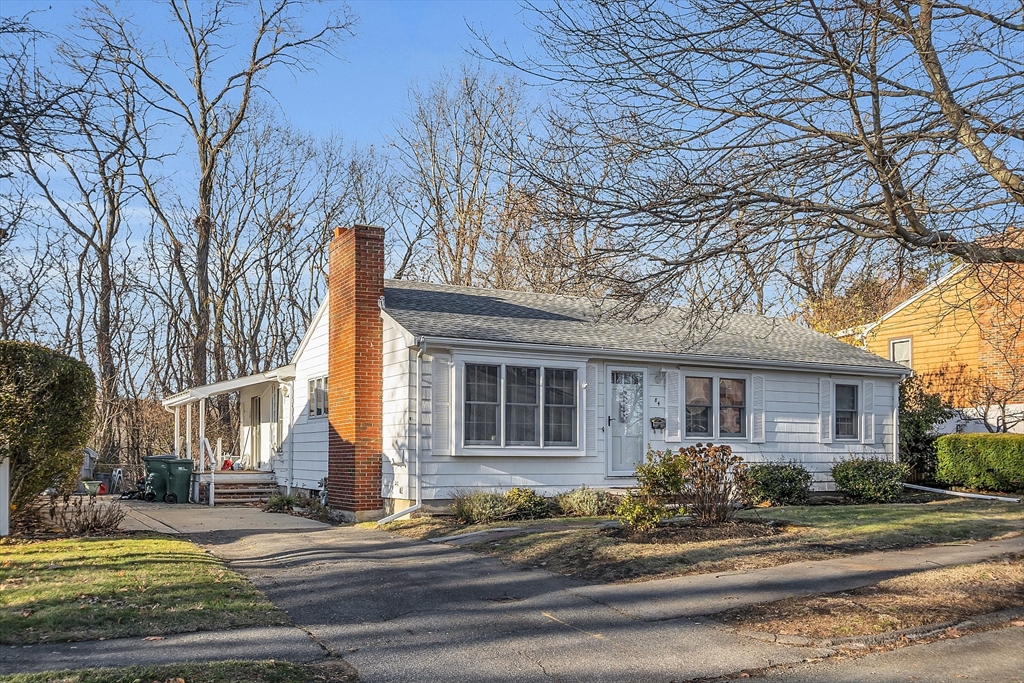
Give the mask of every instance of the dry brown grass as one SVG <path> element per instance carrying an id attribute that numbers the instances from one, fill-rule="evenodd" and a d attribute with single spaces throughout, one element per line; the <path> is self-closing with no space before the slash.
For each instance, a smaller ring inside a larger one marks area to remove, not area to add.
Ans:
<path id="1" fill-rule="evenodd" d="M 547 531 L 498 539 L 484 539 L 468 547 L 520 564 L 538 567 L 593 582 L 624 582 L 693 574 L 765 568 L 799 561 L 827 559 L 852 554 L 966 540 L 987 540 L 1020 533 L 1024 528 L 1024 505 L 960 499 L 917 504 L 783 507 L 740 513 L 739 522 L 772 524 L 771 534 L 710 534 L 706 539 L 688 532 L 664 539 L 657 530 L 652 537 L 632 536 L 591 527 Z"/>
<path id="2" fill-rule="evenodd" d="M 1024 605 L 1024 553 L 979 563 L 920 572 L 851 591 L 790 599 L 731 610 L 711 617 L 736 628 L 817 639 L 840 638 L 884 633 L 928 625 L 959 621 L 979 615 Z"/>

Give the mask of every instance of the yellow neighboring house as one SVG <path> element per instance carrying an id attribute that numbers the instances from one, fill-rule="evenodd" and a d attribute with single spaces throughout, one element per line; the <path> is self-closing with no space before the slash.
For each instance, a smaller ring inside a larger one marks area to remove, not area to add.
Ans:
<path id="1" fill-rule="evenodd" d="M 958 412 L 958 416 L 944 427 L 944 431 L 1001 431 L 1024 432 L 1024 333 L 1024 267 L 1015 266 L 961 266 L 892 309 L 875 322 L 855 331 L 857 344 L 876 354 L 911 368 L 928 389 L 940 393 Z M 849 338 L 853 330 L 839 335 Z"/>

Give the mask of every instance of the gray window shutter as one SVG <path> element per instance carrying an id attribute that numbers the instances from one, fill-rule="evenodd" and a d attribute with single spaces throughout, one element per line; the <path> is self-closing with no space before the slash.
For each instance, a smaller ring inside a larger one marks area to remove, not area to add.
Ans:
<path id="1" fill-rule="evenodd" d="M 764 384 L 765 386 L 765 377 L 762 375 L 751 375 L 751 425 L 750 442 L 756 444 L 765 443 L 766 438 Z"/>
<path id="2" fill-rule="evenodd" d="M 450 455 L 452 451 L 451 440 L 451 373 L 451 357 L 447 354 L 434 354 L 431 366 L 432 393 L 431 398 L 431 455 Z"/>
<path id="3" fill-rule="evenodd" d="M 827 444 L 833 442 L 833 384 L 831 380 L 826 378 L 819 378 L 819 443 Z"/>
<path id="4" fill-rule="evenodd" d="M 677 443 L 681 441 L 681 373 L 677 370 L 667 370 L 665 375 L 666 397 L 666 418 L 665 441 L 671 443 Z"/>
<path id="5" fill-rule="evenodd" d="M 597 455 L 597 396 L 598 390 L 597 381 L 597 366 L 593 364 L 586 364 L 586 385 L 584 390 L 585 398 L 585 450 L 588 455 Z"/>
<path id="6" fill-rule="evenodd" d="M 876 444 L 875 423 L 874 400 L 875 383 L 872 381 L 864 381 L 862 385 L 861 414 L 861 442 L 864 444 Z"/>

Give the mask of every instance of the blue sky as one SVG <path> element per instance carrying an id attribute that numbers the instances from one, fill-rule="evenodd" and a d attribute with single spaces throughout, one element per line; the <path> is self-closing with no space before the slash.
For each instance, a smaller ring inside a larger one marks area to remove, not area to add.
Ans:
<path id="1" fill-rule="evenodd" d="M 520 20 L 520 6 L 513 0 L 406 0 L 353 0 L 348 3 L 358 19 L 355 36 L 339 49 L 344 61 L 321 62 L 316 72 L 293 76 L 278 72 L 269 83 L 285 116 L 302 129 L 319 134 L 340 132 L 349 143 L 380 144 L 387 138 L 406 104 L 409 86 L 426 81 L 446 67 L 452 68 L 465 58 L 473 39 L 467 24 L 488 33 L 497 43 L 506 42 L 513 53 L 535 52 L 536 41 Z M 1 12 L 6 16 L 18 16 L 34 9 L 33 22 L 58 34 L 73 18 L 74 9 L 86 3 L 75 0 L 3 0 Z M 123 5 L 141 14 L 144 0 Z M 336 3 L 324 3 L 329 9 Z"/>

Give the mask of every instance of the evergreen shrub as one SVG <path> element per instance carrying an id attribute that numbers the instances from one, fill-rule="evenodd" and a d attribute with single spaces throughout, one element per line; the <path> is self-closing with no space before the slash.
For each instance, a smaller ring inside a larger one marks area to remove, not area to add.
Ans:
<path id="1" fill-rule="evenodd" d="M 867 458 L 853 458 L 835 464 L 831 469 L 832 477 L 838 490 L 843 492 L 856 501 L 874 503 L 890 503 L 898 500 L 903 490 L 903 483 L 910 473 L 910 468 L 906 463 Z"/>
<path id="2" fill-rule="evenodd" d="M 938 456 L 937 479 L 944 484 L 991 491 L 1024 491 L 1024 435 L 980 433 L 976 434 L 950 434 L 939 437 L 936 442 Z"/>
<path id="3" fill-rule="evenodd" d="M 93 372 L 86 364 L 40 345 L 22 342 L 0 341 L 0 460 L 10 458 L 11 522 L 15 522 L 45 490 L 53 487 L 60 493 L 69 493 L 74 487 L 82 462 L 84 447 L 90 437 L 95 407 L 96 386 Z"/>
<path id="4" fill-rule="evenodd" d="M 810 495 L 812 476 L 808 470 L 798 463 L 767 463 L 751 465 L 746 470 L 745 493 L 749 502 L 755 505 L 766 503 L 773 505 L 799 505 L 807 502 Z"/>

